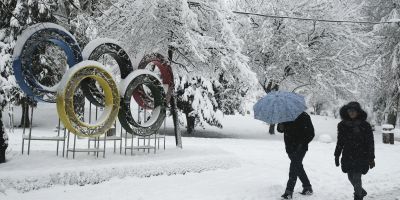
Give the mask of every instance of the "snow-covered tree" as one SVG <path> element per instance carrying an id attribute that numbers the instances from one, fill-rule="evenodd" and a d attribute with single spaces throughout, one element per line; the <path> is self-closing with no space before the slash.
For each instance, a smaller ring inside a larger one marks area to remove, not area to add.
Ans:
<path id="1" fill-rule="evenodd" d="M 74 7 L 68 2 L 53 0 L 31 0 L 27 1 L 13 0 L 2 0 L 0 6 L 0 93 L 0 110 L 3 111 L 6 104 L 18 104 L 22 105 L 23 109 L 21 122 L 21 126 L 28 126 L 29 122 L 28 105 L 35 105 L 35 103 L 25 97 L 24 93 L 19 88 L 13 75 L 12 66 L 12 57 L 13 51 L 17 38 L 25 28 L 33 24 L 43 22 L 49 22 L 58 23 L 65 26 L 68 30 L 74 26 L 67 24 L 72 20 L 72 14 L 68 15 L 63 15 L 66 9 L 71 11 Z M 34 63 L 35 78 L 44 85 L 53 85 L 54 76 L 58 81 L 61 77 L 59 73 L 53 73 L 61 70 L 54 70 L 54 66 L 63 68 L 65 64 L 62 57 L 63 53 L 61 50 L 53 46 L 43 45 L 38 48 L 38 53 L 32 58 Z M 0 143 L 0 146 L 5 145 Z"/>
<path id="2" fill-rule="evenodd" d="M 245 98 L 248 94 L 250 89 L 245 82 L 237 78 L 234 80 L 237 80 L 233 82 L 226 80 L 223 74 L 221 74 L 218 80 L 213 81 L 214 95 L 218 105 L 218 109 L 225 115 L 233 115 L 238 113 L 243 114 L 245 111 L 242 105 Z"/>
<path id="3" fill-rule="evenodd" d="M 1 73 L 0 82 L 0 102 L 1 106 L 0 110 L 3 111 L 6 104 L 11 102 L 12 103 L 18 102 L 23 103 L 24 107 L 22 114 L 27 117 L 28 117 L 26 106 L 27 101 L 24 97 L 23 93 L 19 90 L 12 72 L 12 56 L 13 50 L 17 37 L 26 26 L 39 22 L 45 21 L 54 22 L 55 18 L 50 14 L 56 9 L 56 2 L 51 0 L 36 1 L 34 0 L 28 1 L 6 0 L 1 2 L 0 7 L 0 75 Z M 28 122 L 25 117 L 22 121 Z M 0 144 L 0 146 L 4 146 L 6 144 Z M 26 126 L 26 124 L 21 124 L 22 126 Z M 3 137 L 3 132 L 0 136 Z"/>
<path id="4" fill-rule="evenodd" d="M 234 33 L 233 26 L 235 22 L 231 20 L 231 13 L 223 1 L 212 0 L 206 1 L 168 0 L 147 1 L 143 0 L 133 1 L 117 0 L 107 9 L 103 11 L 101 17 L 91 18 L 88 23 L 92 30 L 93 37 L 112 37 L 120 41 L 129 41 L 125 45 L 133 60 L 139 60 L 146 54 L 157 52 L 164 55 L 169 53 L 176 80 L 178 86 L 181 80 L 202 77 L 212 82 L 219 81 L 220 77 L 230 83 L 238 83 L 239 87 L 235 86 L 235 90 L 231 90 L 230 93 L 220 94 L 225 95 L 229 94 L 231 98 L 237 97 L 238 106 L 234 110 L 241 110 L 242 103 L 245 98 L 241 98 L 243 91 L 247 91 L 250 86 L 249 82 L 253 81 L 255 76 L 247 65 L 248 58 L 242 54 L 242 42 Z M 191 87 L 201 87 L 197 83 Z"/>
<path id="5" fill-rule="evenodd" d="M 382 122 L 388 118 L 387 122 L 395 125 L 398 117 L 400 93 L 400 61 L 399 57 L 400 49 L 400 37 L 398 33 L 400 29 L 399 23 L 400 19 L 400 2 L 397 0 L 386 0 L 388 1 L 379 0 L 377 1 L 368 1 L 364 9 L 366 14 L 371 20 L 378 21 L 392 21 L 395 23 L 389 24 L 383 24 L 375 25 L 371 31 L 374 35 L 377 42 L 375 46 L 378 47 L 371 50 L 371 52 L 376 54 L 375 64 L 377 69 L 377 79 L 373 88 L 374 94 L 371 98 L 374 99 L 374 113 L 376 113 L 377 122 Z"/>
<path id="6" fill-rule="evenodd" d="M 364 64 L 363 56 L 365 49 L 369 47 L 366 35 L 361 26 L 356 24 L 349 25 L 307 21 L 265 18 L 246 16 L 240 18 L 241 22 L 238 31 L 245 38 L 247 54 L 251 58 L 250 65 L 258 74 L 263 87 L 272 81 L 278 83 L 287 90 L 297 89 L 301 87 L 319 85 L 334 91 L 342 91 L 344 87 L 351 91 L 355 74 L 363 75 Z M 252 12 L 289 16 L 322 19 L 351 19 L 358 15 L 359 11 L 355 6 L 355 2 L 352 4 L 318 0 L 314 1 L 283 1 L 267 3 L 258 0 L 254 0 L 254 4 L 247 2 L 252 8 Z M 247 34 L 251 30 L 253 34 Z"/>
<path id="7" fill-rule="evenodd" d="M 278 89 L 299 92 L 306 95 L 315 93 L 326 94 L 328 99 L 362 99 L 360 91 L 373 76 L 373 62 L 366 54 L 368 48 L 372 47 L 371 40 L 368 30 L 371 25 L 335 23 L 330 23 L 311 21 L 260 17 L 256 16 L 240 15 L 236 18 L 238 22 L 237 32 L 244 38 L 246 55 L 251 58 L 249 64 L 257 74 L 261 87 L 267 92 Z M 233 9 L 257 13 L 305 18 L 345 20 L 362 21 L 366 19 L 362 14 L 362 1 L 331 1 L 327 0 L 295 1 L 286 0 L 276 1 L 248 0 L 244 1 L 234 1 L 232 5 Z"/>

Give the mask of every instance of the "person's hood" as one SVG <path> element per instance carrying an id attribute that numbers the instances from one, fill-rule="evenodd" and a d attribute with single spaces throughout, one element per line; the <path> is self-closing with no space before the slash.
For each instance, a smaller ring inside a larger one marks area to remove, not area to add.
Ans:
<path id="1" fill-rule="evenodd" d="M 354 109 L 359 113 L 358 115 L 358 119 L 364 121 L 367 119 L 368 115 L 361 107 L 361 105 L 357 102 L 351 102 L 343 106 L 340 110 L 340 115 L 342 120 L 347 120 L 345 121 L 351 120 L 348 114 L 348 109 Z"/>

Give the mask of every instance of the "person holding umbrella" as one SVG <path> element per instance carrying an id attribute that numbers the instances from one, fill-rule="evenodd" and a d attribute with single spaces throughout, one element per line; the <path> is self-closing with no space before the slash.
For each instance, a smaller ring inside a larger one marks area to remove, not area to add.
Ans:
<path id="1" fill-rule="evenodd" d="M 255 118 L 266 122 L 270 124 L 274 124 L 278 123 L 278 131 L 284 133 L 284 138 L 286 151 L 291 162 L 289 171 L 289 178 L 285 192 L 281 197 L 284 199 L 292 199 L 293 193 L 297 178 L 301 180 L 303 187 L 303 191 L 299 194 L 306 195 L 312 195 L 313 193 L 312 187 L 304 168 L 302 162 L 308 150 L 308 145 L 315 136 L 314 129 L 310 116 L 304 112 L 306 109 L 304 97 L 295 93 L 287 92 L 271 92 L 255 104 L 254 108 Z"/>
<path id="2" fill-rule="evenodd" d="M 342 120 L 338 125 L 338 136 L 336 148 L 334 153 L 336 166 L 340 167 L 340 157 L 342 154 L 341 162 L 342 166 L 341 167 L 343 172 L 347 173 L 349 181 L 350 181 L 354 188 L 354 200 L 362 200 L 368 193 L 362 188 L 362 175 L 365 175 L 371 169 L 375 167 L 374 140 L 373 132 L 370 124 L 366 121 L 367 117 L 367 113 L 363 110 L 358 102 L 351 102 L 339 109 Z"/>
<path id="3" fill-rule="evenodd" d="M 308 149 L 308 144 L 311 142 L 315 135 L 313 125 L 310 116 L 304 112 L 297 117 L 295 121 L 291 122 L 286 122 L 278 124 L 278 131 L 284 134 L 284 138 L 286 150 L 287 154 L 291 161 L 290 166 L 289 178 L 285 192 L 282 196 L 283 199 L 291 199 L 297 179 L 298 177 L 302 183 L 303 191 L 299 194 L 306 195 L 312 195 L 313 193 L 312 187 L 307 175 L 305 171 L 302 163 Z"/>

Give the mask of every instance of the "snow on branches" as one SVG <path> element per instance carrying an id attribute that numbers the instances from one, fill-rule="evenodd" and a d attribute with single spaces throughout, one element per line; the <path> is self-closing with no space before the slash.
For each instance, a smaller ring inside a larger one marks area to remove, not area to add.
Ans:
<path id="1" fill-rule="evenodd" d="M 178 108 L 185 114 L 187 123 L 187 127 L 188 133 L 192 133 L 196 125 L 203 127 L 205 123 L 222 128 L 222 126 L 218 117 L 217 112 L 218 104 L 215 98 L 215 94 L 214 90 L 213 85 L 210 81 L 203 77 L 188 77 L 184 76 L 179 78 L 179 83 L 176 87 L 176 91 L 178 104 Z"/>
<path id="2" fill-rule="evenodd" d="M 212 114 L 216 109 L 223 110 L 216 106 L 214 97 L 210 95 L 212 90 L 207 90 L 200 84 L 192 82 L 195 80 L 204 83 L 208 80 L 210 82 L 219 82 L 220 76 L 224 76 L 225 81 L 232 84 L 237 84 L 234 90 L 230 90 L 227 98 L 240 99 L 237 103 L 241 105 L 244 98 L 235 98 L 235 96 L 242 96 L 253 84 L 256 79 L 255 75 L 248 66 L 248 57 L 242 54 L 243 41 L 236 35 L 230 11 L 224 1 L 198 1 L 194 2 L 183 0 L 165 0 L 149 1 L 141 0 L 133 1 L 117 0 L 107 9 L 102 11 L 103 15 L 95 18 L 90 18 L 91 29 L 98 33 L 95 37 L 112 37 L 120 41 L 128 41 L 125 45 L 131 57 L 137 62 L 146 54 L 157 52 L 162 54 L 171 53 L 170 60 L 176 77 L 186 77 L 189 81 L 185 82 L 186 86 L 175 90 L 188 90 L 185 95 L 192 95 L 197 104 L 190 106 L 193 110 L 185 112 L 197 117 L 199 121 L 207 121 L 211 124 L 218 125 Z M 232 113 L 238 110 L 242 110 L 242 105 L 234 106 Z M 195 113 L 197 108 L 199 113 Z M 199 93 L 190 93 L 195 91 Z"/>
<path id="3" fill-rule="evenodd" d="M 299 92 L 307 94 L 317 92 L 329 94 L 331 99 L 339 98 L 350 99 L 357 97 L 359 89 L 364 86 L 371 76 L 371 69 L 365 58 L 366 49 L 370 47 L 368 32 L 359 25 L 348 26 L 340 24 L 323 23 L 319 22 L 264 18 L 243 15 L 237 17 L 238 24 L 237 31 L 244 39 L 246 55 L 251 58 L 249 65 L 257 74 L 262 87 L 272 82 L 279 85 L 280 89 Z M 326 0 L 304 1 L 293 1 L 287 0 L 276 2 L 267 2 L 258 0 L 238 1 L 234 9 L 248 10 L 258 13 L 266 13 L 289 16 L 334 19 L 347 19 L 361 16 L 357 2 L 334 2 Z"/>

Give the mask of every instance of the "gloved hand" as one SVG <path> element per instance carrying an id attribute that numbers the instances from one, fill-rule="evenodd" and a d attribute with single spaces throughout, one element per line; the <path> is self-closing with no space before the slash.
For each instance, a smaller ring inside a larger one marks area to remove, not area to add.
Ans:
<path id="1" fill-rule="evenodd" d="M 339 156 L 336 156 L 335 159 L 335 164 L 338 168 L 340 165 Z"/>
<path id="2" fill-rule="evenodd" d="M 373 160 L 369 162 L 369 168 L 371 169 L 375 167 L 375 161 Z"/>

